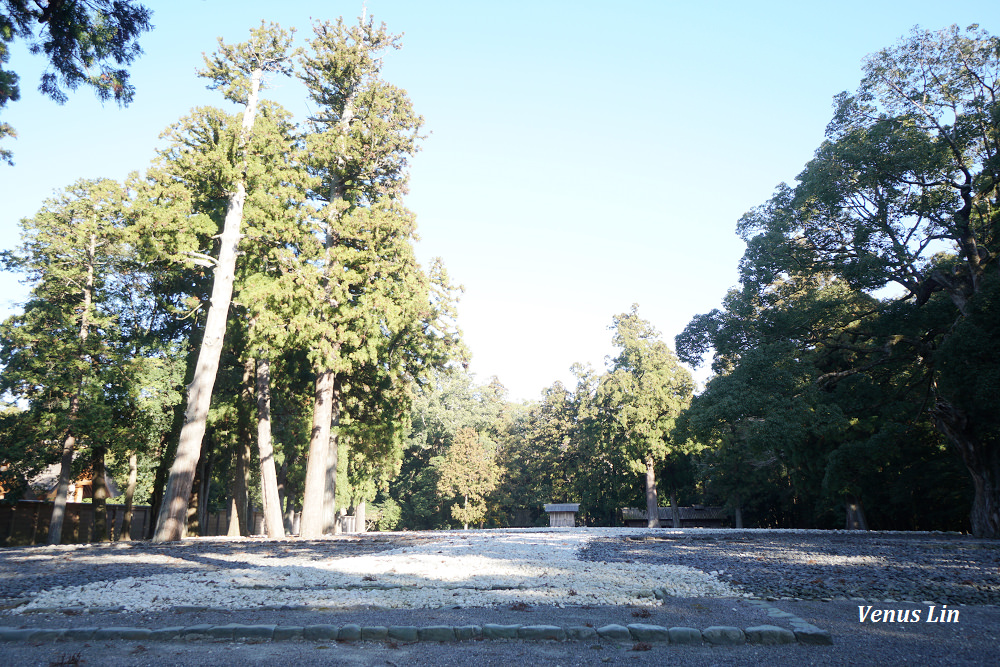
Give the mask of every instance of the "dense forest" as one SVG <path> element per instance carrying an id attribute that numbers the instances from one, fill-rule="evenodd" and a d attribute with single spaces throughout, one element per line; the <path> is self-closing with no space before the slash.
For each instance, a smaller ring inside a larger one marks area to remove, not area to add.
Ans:
<path id="1" fill-rule="evenodd" d="M 300 536 L 328 534 L 341 507 L 378 530 L 544 525 L 543 502 L 580 502 L 578 520 L 587 525 L 617 525 L 621 508 L 707 504 L 727 507 L 734 526 L 963 530 L 1000 537 L 1000 101 L 1000 40 L 977 28 L 922 31 L 868 58 L 858 91 L 838 95 L 826 138 L 793 185 L 779 184 L 772 198 L 740 219 L 736 229 L 747 245 L 737 284 L 716 311 L 695 316 L 671 349 L 637 307 L 607 318 L 615 354 L 603 369 L 574 365 L 575 387 L 556 382 L 536 402 L 510 402 L 498 377 L 481 384 L 470 372 L 456 312 L 461 291 L 439 260 L 423 267 L 414 259 L 415 217 L 405 206 L 409 163 L 420 147 L 422 122 L 405 91 L 381 78 L 381 55 L 401 42 L 383 25 L 362 21 L 315 22 L 303 48 L 294 48 L 292 32 L 264 22 L 241 44 L 220 44 L 199 74 L 239 111 L 198 107 L 166 129 L 164 149 L 126 180 L 83 180 L 68 185 L 22 224 L 22 245 L 2 254 L 3 268 L 21 273 L 32 291 L 22 311 L 0 324 L 0 435 L 5 501 L 16 499 L 37 472 L 57 462 L 61 468 L 50 541 L 57 542 L 71 478 L 92 474 L 99 527 L 107 492 L 98 482 L 106 469 L 127 492 L 112 502 L 149 503 L 158 519 L 153 537 L 164 542 L 199 532 L 208 512 L 229 510 L 231 535 L 247 535 L 249 509 L 262 508 L 268 536 L 283 537 L 301 511 Z M 297 120 L 265 94 L 280 77 L 298 77 L 308 89 L 313 115 Z M 117 100 L 128 92 L 125 69 L 88 83 Z M 688 366 L 710 363 L 714 375 L 699 394 Z M 124 63 L 143 26 L 141 13 L 120 48 Z M 0 106 L 18 97 L 8 85 Z"/>

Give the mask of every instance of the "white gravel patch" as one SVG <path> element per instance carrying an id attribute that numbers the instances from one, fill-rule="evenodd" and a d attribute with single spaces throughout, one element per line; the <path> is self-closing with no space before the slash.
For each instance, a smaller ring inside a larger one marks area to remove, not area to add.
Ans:
<path id="1" fill-rule="evenodd" d="M 635 529 L 544 529 L 532 530 L 451 531 L 432 534 L 440 540 L 361 556 L 331 558 L 289 557 L 275 558 L 259 554 L 251 547 L 237 554 L 212 556 L 230 560 L 232 566 L 199 572 L 134 577 L 42 591 L 18 612 L 39 608 L 124 606 L 129 611 L 156 611 L 175 606 L 200 605 L 238 609 L 275 605 L 300 605 L 335 608 L 364 605 L 392 608 L 483 607 L 521 602 L 532 605 L 657 605 L 652 589 L 664 588 L 668 595 L 688 597 L 737 597 L 743 595 L 710 573 L 679 565 L 579 561 L 575 554 L 590 538 L 637 534 Z M 150 562 L 164 562 L 164 556 L 149 554 Z M 145 562 L 146 554 L 133 554 L 133 562 Z"/>

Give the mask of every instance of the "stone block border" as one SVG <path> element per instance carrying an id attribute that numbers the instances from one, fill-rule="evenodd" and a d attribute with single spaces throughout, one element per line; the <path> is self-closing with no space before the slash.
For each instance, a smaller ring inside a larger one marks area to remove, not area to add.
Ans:
<path id="1" fill-rule="evenodd" d="M 408 626 L 385 626 L 365 627 L 349 624 L 340 627 L 332 625 L 290 626 L 229 624 L 216 626 L 205 624 L 154 629 L 129 627 L 83 628 L 28 628 L 0 627 L 0 642 L 28 641 L 33 642 L 99 640 L 149 640 L 186 642 L 204 640 L 255 641 L 366 641 L 447 642 L 495 639 L 516 639 L 538 641 L 572 641 L 601 639 L 612 642 L 639 642 L 684 645 L 742 645 L 747 643 L 765 645 L 790 644 L 833 644 L 830 634 L 795 617 L 792 623 L 795 631 L 772 625 L 755 626 L 744 629 L 727 626 L 714 626 L 701 630 L 685 627 L 666 627 L 646 624 L 610 625 L 599 628 L 584 626 L 522 625 Z"/>

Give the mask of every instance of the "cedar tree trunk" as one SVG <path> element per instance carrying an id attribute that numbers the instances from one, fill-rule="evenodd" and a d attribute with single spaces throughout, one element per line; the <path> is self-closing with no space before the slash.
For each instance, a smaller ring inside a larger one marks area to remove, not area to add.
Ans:
<path id="1" fill-rule="evenodd" d="M 647 522 L 647 528 L 660 528 L 660 523 L 658 517 L 658 501 L 654 463 L 652 455 L 648 454 L 646 460 L 646 476 L 645 474 L 646 488 Z"/>
<path id="2" fill-rule="evenodd" d="M 69 483 L 71 478 L 72 460 L 76 445 L 76 439 L 73 429 L 80 405 L 83 381 L 82 376 L 78 382 L 77 391 L 71 401 L 69 419 L 70 426 L 64 441 L 57 489 L 49 527 L 48 540 L 51 545 L 60 544 L 67 500 Z M 82 349 L 88 337 L 89 325 L 88 319 L 92 303 L 92 295 L 94 284 L 94 267 L 96 259 L 96 234 L 91 233 L 88 249 L 88 259 L 87 276 L 83 291 L 83 308 L 81 319 L 79 338 Z"/>
<path id="3" fill-rule="evenodd" d="M 188 389 L 187 408 L 174 463 L 171 470 L 159 515 L 154 540 L 158 542 L 181 540 L 184 534 L 184 518 L 205 431 L 207 418 L 222 351 L 228 313 L 232 296 L 238 247 L 246 193 L 246 161 L 243 155 L 243 172 L 230 195 L 220 244 L 219 257 L 214 271 L 212 295 L 194 378 Z M 239 151 L 243 153 L 250 136 L 256 113 L 258 95 L 263 71 L 258 68 L 252 72 L 242 125 Z"/>
<path id="4" fill-rule="evenodd" d="M 357 503 L 355 507 L 355 532 L 362 533 L 366 532 L 366 500 L 362 497 Z"/>
<path id="5" fill-rule="evenodd" d="M 284 538 L 284 533 L 271 438 L 269 372 L 269 360 L 260 357 L 257 361 L 256 372 L 256 379 L 258 418 L 258 440 L 265 530 L 268 537 L 274 539 Z"/>
<path id="6" fill-rule="evenodd" d="M 106 451 L 104 447 L 92 447 L 92 466 L 93 470 L 92 483 L 92 500 L 94 516 L 94 540 L 98 542 L 105 542 L 110 541 L 108 526 L 106 500 L 108 496 L 106 477 L 105 457 Z"/>
<path id="7" fill-rule="evenodd" d="M 334 395 L 333 397 L 334 372 L 329 369 L 318 374 L 315 383 L 314 410 L 306 472 L 303 505 L 300 527 L 300 537 L 309 539 L 319 537 L 323 534 L 324 524 L 324 495 L 327 485 L 327 463 L 330 446 Z M 335 486 L 335 476 L 330 486 Z"/>
<path id="8" fill-rule="evenodd" d="M 131 541 L 131 528 L 133 516 L 133 504 L 134 494 L 137 483 L 137 454 L 134 450 L 129 453 L 129 471 L 128 482 L 125 495 L 125 502 L 124 513 L 120 535 L 118 537 L 118 541 Z"/>

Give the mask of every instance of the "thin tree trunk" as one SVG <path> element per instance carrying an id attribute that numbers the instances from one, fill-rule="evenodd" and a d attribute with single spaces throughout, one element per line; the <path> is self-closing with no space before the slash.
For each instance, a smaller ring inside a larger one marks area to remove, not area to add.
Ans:
<path id="1" fill-rule="evenodd" d="M 71 401 L 69 419 L 69 430 L 64 440 L 59 479 L 50 522 L 48 538 L 49 544 L 56 545 L 61 543 L 61 539 L 70 480 L 72 475 L 72 462 L 77 440 L 73 431 L 80 406 L 80 399 L 83 387 L 83 377 L 79 377 L 77 389 Z M 86 358 L 82 351 L 87 339 L 89 330 L 89 316 L 92 304 L 92 296 L 94 284 L 94 266 L 96 259 L 96 234 L 91 233 L 88 249 L 88 264 L 86 281 L 83 292 L 83 308 L 81 319 L 79 336 L 81 351 L 81 360 Z"/>
<path id="2" fill-rule="evenodd" d="M 92 482 L 92 500 L 94 516 L 94 540 L 98 542 L 105 542 L 110 541 L 108 526 L 106 501 L 108 496 L 108 492 L 106 480 L 105 457 L 105 447 L 92 447 L 92 465 L 93 471 Z"/>
<path id="3" fill-rule="evenodd" d="M 333 370 L 325 370 L 318 375 L 315 382 L 314 410 L 306 472 L 302 514 L 300 526 L 300 537 L 310 539 L 319 537 L 323 534 L 324 522 L 324 495 L 327 485 L 327 464 L 330 446 L 333 411 L 333 396 L 334 374 Z M 335 490 L 335 475 L 332 483 Z"/>
<path id="4" fill-rule="evenodd" d="M 207 445 L 203 450 L 197 467 L 191 495 L 187 512 L 186 532 L 188 536 L 204 536 L 206 531 L 208 497 L 211 481 L 211 469 L 214 456 L 214 433 L 209 433 L 206 439 Z"/>
<path id="5" fill-rule="evenodd" d="M 287 468 L 287 458 L 283 462 L 281 468 L 278 469 L 277 476 L 278 506 L 283 518 L 283 524 L 284 522 L 285 502 L 286 498 Z M 286 534 L 290 533 L 290 529 L 286 523 L 284 529 Z"/>
<path id="6" fill-rule="evenodd" d="M 254 403 L 255 363 L 252 358 L 245 361 L 237 410 L 237 441 L 234 448 L 235 464 L 235 472 L 232 477 L 230 496 L 229 521 L 227 537 L 249 536 L 248 521 L 248 494 L 251 453 L 251 407 Z"/>
<path id="7" fill-rule="evenodd" d="M 646 462 L 646 476 L 645 474 L 646 488 L 647 522 L 647 528 L 660 528 L 660 523 L 658 517 L 658 500 L 654 460 L 652 455 L 647 455 Z"/>
<path id="8" fill-rule="evenodd" d="M 231 537 L 248 536 L 248 477 L 251 453 L 248 442 L 240 438 L 235 444 L 235 471 L 233 476 L 231 494 L 229 520 L 227 535 Z"/>
<path id="9" fill-rule="evenodd" d="M 355 509 L 355 532 L 362 533 L 366 533 L 366 500 L 362 497 L 357 503 Z"/>
<path id="10" fill-rule="evenodd" d="M 846 530 L 868 530 L 865 516 L 863 506 L 860 499 L 852 494 L 848 494 L 845 499 L 846 511 Z"/>
<path id="11" fill-rule="evenodd" d="M 734 508 L 734 512 L 735 528 L 740 529 L 744 528 L 743 522 L 742 509 L 741 498 L 739 494 L 736 494 L 734 501 L 735 505 Z"/>
<path id="12" fill-rule="evenodd" d="M 256 368 L 258 421 L 258 440 L 265 530 L 268 537 L 274 539 L 284 539 L 284 532 L 271 439 L 269 371 L 269 360 L 259 357 Z"/>
<path id="13" fill-rule="evenodd" d="M 212 295 L 194 378 L 188 388 L 187 407 L 174 464 L 171 470 L 159 515 L 154 540 L 159 542 L 180 540 L 184 534 L 184 516 L 206 427 L 207 418 L 222 351 L 229 308 L 232 296 L 238 247 L 246 193 L 246 166 L 245 147 L 250 137 L 256 113 L 258 94 L 263 71 L 258 68 L 251 73 L 247 103 L 244 111 L 239 148 L 243 171 L 230 195 L 220 245 L 219 256 L 214 273 Z"/>
<path id="14" fill-rule="evenodd" d="M 284 522 L 286 535 L 294 534 L 298 533 L 295 518 L 295 505 L 298 492 L 298 488 L 290 482 L 287 482 L 285 489 Z"/>
<path id="15" fill-rule="evenodd" d="M 463 498 L 463 511 L 464 509 L 467 516 L 468 499 L 468 495 L 466 493 Z M 468 523 L 463 520 L 463 530 L 468 530 Z"/>
<path id="16" fill-rule="evenodd" d="M 192 485 L 192 490 L 189 497 L 185 520 L 184 524 L 186 536 L 195 536 L 199 535 L 200 524 L 199 517 L 199 512 L 202 495 L 202 477 L 204 466 L 204 460 L 202 457 L 198 463 Z"/>
<path id="17" fill-rule="evenodd" d="M 201 477 L 200 500 L 198 504 L 198 516 L 199 522 L 198 531 L 198 535 L 203 536 L 207 536 L 211 533 L 208 522 L 210 511 L 210 505 L 212 485 L 212 476 L 217 447 L 214 439 L 210 439 L 209 443 L 212 447 L 206 455 Z"/>
<path id="18" fill-rule="evenodd" d="M 119 541 L 131 541 L 131 529 L 133 517 L 133 506 L 134 494 L 137 483 L 137 452 L 134 450 L 129 453 L 129 469 L 128 484 L 126 489 L 124 513 L 122 524 L 121 532 L 118 538 Z"/>
<path id="19" fill-rule="evenodd" d="M 70 433 L 64 441 L 56 493 L 50 522 L 48 530 L 48 542 L 52 545 L 61 544 L 62 533 L 69 487 L 72 474 L 72 462 L 77 438 Z M 74 397 L 70 415 L 74 416 L 76 411 L 72 409 L 78 406 L 78 397 Z"/>
<path id="20" fill-rule="evenodd" d="M 678 503 L 677 502 L 676 489 L 671 488 L 670 498 L 672 513 L 672 518 L 673 528 L 681 528 L 682 526 Z"/>
<path id="21" fill-rule="evenodd" d="M 159 461 L 155 472 L 150 504 L 150 516 L 145 535 L 149 540 L 153 537 L 155 529 L 155 518 L 158 514 L 161 506 L 167 477 L 168 462 L 172 447 L 168 444 L 173 441 L 172 435 L 174 432 L 173 428 L 170 432 L 162 434 L 160 444 L 157 449 L 157 454 Z"/>
<path id="22" fill-rule="evenodd" d="M 331 427 L 327 457 L 324 495 L 323 499 L 324 533 L 329 534 L 338 532 L 336 497 L 337 474 L 339 463 L 339 441 L 336 429 L 339 424 L 339 388 L 335 377 L 332 395 L 331 416 Z"/>

